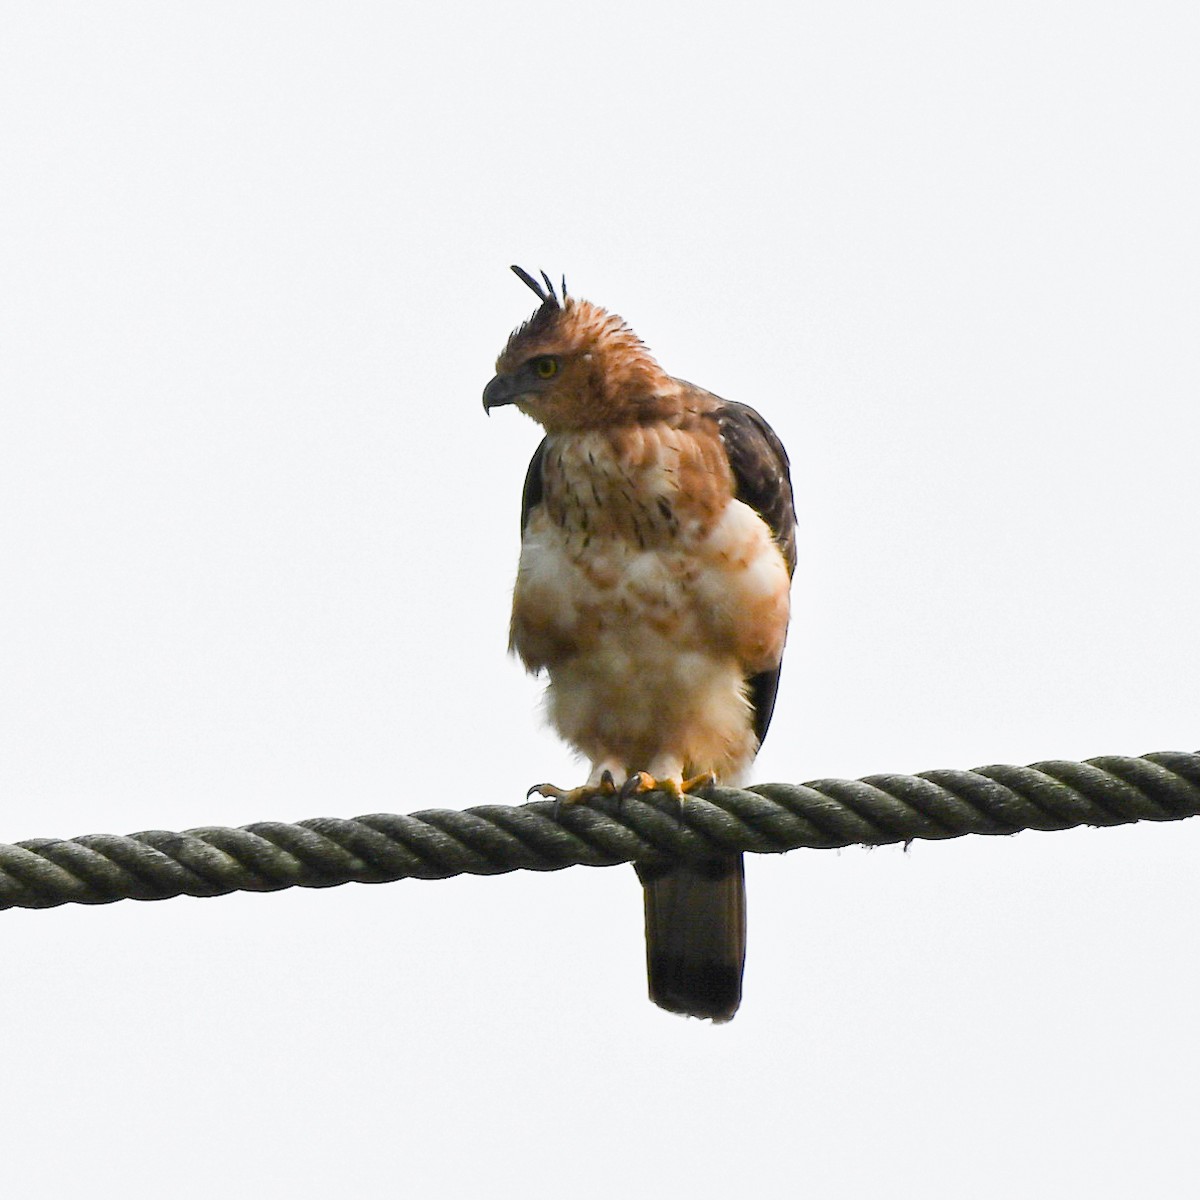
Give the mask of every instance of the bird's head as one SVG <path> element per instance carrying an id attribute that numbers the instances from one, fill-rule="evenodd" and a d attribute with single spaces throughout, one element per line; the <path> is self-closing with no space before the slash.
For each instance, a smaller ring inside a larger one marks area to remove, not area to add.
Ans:
<path id="1" fill-rule="evenodd" d="M 542 301 L 537 311 L 511 335 L 496 363 L 496 374 L 482 394 L 485 411 L 511 403 L 552 432 L 587 429 L 653 417 L 675 385 L 621 318 L 589 302 L 568 296 L 564 278 L 560 295 L 544 271 L 541 282 L 516 265 L 511 269 Z"/>

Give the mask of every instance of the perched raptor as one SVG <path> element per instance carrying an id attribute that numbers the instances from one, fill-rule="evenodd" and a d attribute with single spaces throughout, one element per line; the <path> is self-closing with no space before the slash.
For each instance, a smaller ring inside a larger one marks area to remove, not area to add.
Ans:
<path id="1" fill-rule="evenodd" d="M 759 413 L 666 374 L 623 319 L 589 303 L 513 267 L 542 303 L 510 337 L 483 396 L 485 410 L 512 403 L 546 430 L 527 472 L 522 505 L 520 562 L 514 595 L 510 645 L 529 671 L 549 673 L 548 712 L 559 734 L 592 763 L 587 783 L 568 791 L 543 783 L 530 790 L 567 803 L 658 789 L 681 798 L 715 780 L 734 786 L 743 781 L 771 721 L 788 623 L 790 581 L 795 562 L 795 518 L 787 453 Z M 645 917 L 650 997 L 665 1009 L 724 1022 L 739 1007 L 745 951 L 745 896 L 742 857 L 734 854 L 697 865 L 637 869 L 645 889 Z"/>

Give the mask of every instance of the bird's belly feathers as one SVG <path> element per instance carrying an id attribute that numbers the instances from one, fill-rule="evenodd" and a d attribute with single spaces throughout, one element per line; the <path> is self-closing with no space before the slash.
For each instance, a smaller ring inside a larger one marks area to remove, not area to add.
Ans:
<path id="1" fill-rule="evenodd" d="M 544 507 L 532 512 L 524 537 L 513 608 L 512 647 L 531 670 L 549 669 L 549 714 L 562 735 L 594 761 L 616 756 L 632 769 L 642 769 L 656 756 L 670 750 L 693 770 L 714 770 L 727 779 L 746 767 L 756 750 L 745 686 L 747 677 L 779 665 L 788 621 L 789 574 L 764 522 L 745 505 L 733 500 L 710 528 L 679 528 L 645 546 L 618 534 L 581 537 L 553 521 Z"/>

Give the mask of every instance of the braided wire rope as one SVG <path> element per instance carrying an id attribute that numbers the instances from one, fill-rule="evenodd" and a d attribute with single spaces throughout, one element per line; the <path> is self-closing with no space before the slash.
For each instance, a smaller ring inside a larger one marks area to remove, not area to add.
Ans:
<path id="1" fill-rule="evenodd" d="M 123 899 L 151 900 L 304 887 L 506 873 L 515 870 L 554 871 L 574 865 L 608 866 L 633 861 L 698 860 L 719 851 L 778 852 L 954 838 L 968 834 L 1005 835 L 1028 829 L 1049 830 L 1175 820 L 1200 814 L 1200 753 L 1162 752 L 1139 757 L 1104 756 L 1079 762 L 1065 761 L 869 776 L 858 780 L 824 779 L 800 785 L 766 784 L 747 790 L 720 788 L 680 804 L 660 795 L 566 806 L 544 801 L 518 806 L 484 805 L 461 810 L 433 809 L 407 815 L 377 814 L 350 819 L 316 818 L 295 823 L 259 822 L 239 828 L 207 827 L 180 832 L 148 831 L 127 836 L 87 835 L 68 840 L 41 838 L 0 846 L 0 908 L 48 908 L 68 903 L 103 904 Z"/>

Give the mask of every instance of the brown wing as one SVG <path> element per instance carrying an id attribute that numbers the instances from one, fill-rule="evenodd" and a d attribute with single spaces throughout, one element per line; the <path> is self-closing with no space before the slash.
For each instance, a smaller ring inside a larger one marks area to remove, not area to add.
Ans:
<path id="1" fill-rule="evenodd" d="M 781 551 L 790 575 L 794 571 L 796 560 L 796 521 L 788 456 L 778 437 L 761 415 L 747 405 L 722 400 L 714 413 L 735 479 L 735 496 L 759 514 L 770 528 Z"/>
<path id="2" fill-rule="evenodd" d="M 796 562 L 796 520 L 788 456 L 780 440 L 762 416 L 747 405 L 720 399 L 714 413 L 735 480 L 735 498 L 750 506 L 769 526 L 791 576 Z M 756 735 L 761 745 L 770 724 L 779 684 L 780 668 L 754 675 L 747 682 L 749 697 L 754 710 Z"/>

